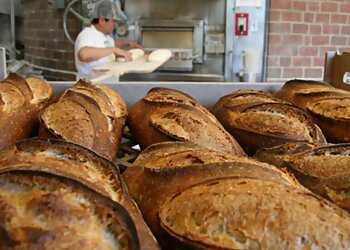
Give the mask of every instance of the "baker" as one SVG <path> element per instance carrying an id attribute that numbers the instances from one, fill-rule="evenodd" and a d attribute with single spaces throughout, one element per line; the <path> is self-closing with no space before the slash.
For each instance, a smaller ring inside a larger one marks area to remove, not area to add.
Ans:
<path id="1" fill-rule="evenodd" d="M 124 49 L 125 47 L 134 48 L 139 48 L 143 49 L 142 46 L 131 40 L 113 39 L 112 34 L 117 25 L 117 22 L 124 21 L 128 18 L 124 14 L 119 5 L 110 0 L 99 0 L 96 4 L 91 14 L 91 26 L 83 29 L 79 34 L 75 42 L 75 65 L 78 73 L 77 76 L 78 79 L 83 77 L 88 78 L 93 78 L 93 68 L 106 63 L 114 61 L 116 56 L 125 58 L 126 61 L 131 60 L 131 53 Z"/>

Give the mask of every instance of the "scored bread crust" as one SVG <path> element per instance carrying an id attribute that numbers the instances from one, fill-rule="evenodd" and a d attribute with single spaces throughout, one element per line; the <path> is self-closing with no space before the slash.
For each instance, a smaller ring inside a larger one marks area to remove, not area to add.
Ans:
<path id="1" fill-rule="evenodd" d="M 59 101 L 45 109 L 39 116 L 41 125 L 39 134 L 44 137 L 52 137 L 61 138 L 79 144 L 92 150 L 102 156 L 110 160 L 114 160 L 118 151 L 127 114 L 126 104 L 121 97 L 106 86 L 95 85 L 85 80 L 81 80 L 64 92 Z"/>
<path id="2" fill-rule="evenodd" d="M 258 100 L 255 94 L 237 95 L 233 94 L 219 100 L 214 107 L 213 112 L 228 132 L 232 134 L 249 155 L 253 155 L 259 148 L 270 147 L 285 143 L 302 141 L 312 143 L 317 143 L 326 142 L 322 132 L 307 113 L 294 105 L 270 97 L 261 96 Z M 247 99 L 243 101 L 240 99 Z"/>
<path id="3" fill-rule="evenodd" d="M 219 179 L 227 177 L 238 178 L 244 177 L 249 178 L 259 178 L 274 181 L 300 189 L 304 189 L 294 178 L 285 172 L 278 170 L 276 167 L 243 157 L 239 157 L 212 151 L 206 148 L 200 149 L 190 149 L 186 151 L 183 146 L 178 154 L 171 148 L 169 154 L 166 153 L 162 156 L 154 152 L 160 161 L 159 165 L 150 157 L 144 157 L 144 160 L 136 161 L 136 165 L 129 168 L 124 172 L 123 177 L 128 187 L 129 192 L 138 205 L 146 221 L 157 238 L 160 241 L 164 244 L 166 240 L 160 229 L 159 225 L 158 210 L 160 205 L 167 197 L 175 192 L 179 192 L 190 186 L 209 180 Z M 151 155 L 150 151 L 145 154 Z M 141 158 L 143 153 L 140 153 Z M 170 147 L 168 142 L 168 149 Z"/>
<path id="4" fill-rule="evenodd" d="M 186 242 L 188 248 L 205 249 L 314 249 L 318 248 L 329 249 L 348 249 L 350 245 L 350 218 L 348 213 L 310 193 L 277 183 L 263 180 L 243 178 L 239 179 L 223 179 L 200 184 L 169 196 L 160 208 L 160 219 L 162 227 L 173 237 L 176 243 Z"/>
<path id="5" fill-rule="evenodd" d="M 155 143 L 167 141 L 187 141 L 216 150 L 231 153 L 235 155 L 244 155 L 244 152 L 232 136 L 226 132 L 222 126 L 213 115 L 195 100 L 182 92 L 175 90 L 163 88 L 154 88 L 149 91 L 146 97 L 134 104 L 130 110 L 128 120 L 129 127 L 134 137 L 143 149 Z"/>
<path id="6" fill-rule="evenodd" d="M 28 172 L 16 171 L 0 174 L 0 195 L 1 217 L 0 221 L 2 230 L 1 234 L 2 240 L 1 245 L 6 249 L 11 248 L 22 249 L 139 249 L 139 243 L 135 227 L 129 215 L 123 207 L 77 182 L 63 177 L 35 171 Z"/>
<path id="7" fill-rule="evenodd" d="M 141 245 L 141 249 L 159 249 L 157 242 L 144 221 L 140 212 L 134 201 L 130 198 L 126 187 L 121 178 L 118 167 L 111 162 L 97 155 L 96 153 L 78 145 L 61 140 L 53 139 L 28 139 L 16 143 L 16 145 L 0 152 L 0 173 L 12 170 L 33 171 L 53 174 L 77 181 L 105 196 L 124 206 L 129 213 L 136 226 Z"/>
<path id="8" fill-rule="evenodd" d="M 0 83 L 0 131 L 2 131 L 0 138 L 0 150 L 11 145 L 18 140 L 30 137 L 37 133 L 38 125 L 37 116 L 40 111 L 53 101 L 54 96 L 53 89 L 46 81 L 33 78 L 29 78 L 28 81 L 19 75 L 11 72 L 8 77 L 4 81 Z M 40 85 L 35 83 L 40 81 Z"/>

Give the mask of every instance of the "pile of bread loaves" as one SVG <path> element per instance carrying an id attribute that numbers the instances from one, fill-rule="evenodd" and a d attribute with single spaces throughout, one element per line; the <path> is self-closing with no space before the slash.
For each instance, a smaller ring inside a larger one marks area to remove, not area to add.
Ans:
<path id="1" fill-rule="evenodd" d="M 11 73 L 0 85 L 0 206 L 0 249 L 241 249 L 350 249 L 350 139 L 349 134 L 350 94 L 320 82 L 295 80 L 289 81 L 274 95 L 266 91 L 240 90 L 221 97 L 210 111 L 187 94 L 174 89 L 154 88 L 128 110 L 123 99 L 118 93 L 103 85 L 94 85 L 86 80 L 80 80 L 56 99 L 52 88 L 44 79 L 26 78 Z M 114 164 L 126 123 L 141 149 L 136 161 L 121 174 L 118 166 Z"/>

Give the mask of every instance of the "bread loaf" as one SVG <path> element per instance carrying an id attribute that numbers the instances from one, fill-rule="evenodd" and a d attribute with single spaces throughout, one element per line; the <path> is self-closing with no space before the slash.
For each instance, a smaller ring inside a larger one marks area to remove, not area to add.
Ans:
<path id="1" fill-rule="evenodd" d="M 290 142 L 298 142 L 300 141 L 313 143 L 326 141 L 320 129 L 313 122 L 310 116 L 300 109 L 286 102 L 262 93 L 251 91 L 246 93 L 233 93 L 220 99 L 213 108 L 213 113 L 223 125 L 227 131 L 231 133 L 243 147 L 247 153 L 251 155 L 255 153 L 257 149 L 264 147 L 269 147 Z"/>
<path id="2" fill-rule="evenodd" d="M 350 187 L 350 144 L 339 144 L 335 145 L 331 145 L 313 146 L 309 148 L 306 147 L 302 150 L 292 152 L 291 151 L 284 154 L 276 148 L 266 149 L 257 153 L 256 157 L 258 160 L 270 163 L 280 167 L 286 168 L 293 173 L 300 183 L 315 193 L 322 196 L 335 203 L 346 210 L 350 211 L 350 199 L 349 195 Z M 275 158 L 279 159 L 277 162 Z"/>
<path id="3" fill-rule="evenodd" d="M 199 145 L 205 146 L 211 149 L 217 150 L 235 155 L 244 155 L 243 151 L 232 136 L 226 132 L 222 126 L 212 114 L 196 101 L 186 94 L 176 90 L 163 88 L 154 88 L 149 91 L 146 97 L 134 104 L 130 110 L 128 120 L 129 127 L 134 137 L 143 149 L 155 143 L 167 141 L 189 141 Z"/>
<path id="4" fill-rule="evenodd" d="M 6 79 L 0 83 L 0 131 L 2 131 L 0 137 L 0 150 L 14 143 L 18 140 L 30 137 L 37 134 L 38 126 L 37 117 L 38 113 L 52 101 L 54 96 L 53 89 L 45 80 L 33 78 L 24 79 L 23 77 L 14 73 L 10 73 Z"/>
<path id="5" fill-rule="evenodd" d="M 238 179 L 234 178 L 222 179 L 196 185 L 181 192 L 177 192 L 168 197 L 161 206 L 159 215 L 162 227 L 175 239 L 172 245 L 180 244 L 179 249 L 348 249 L 350 245 L 350 219 L 349 214 L 314 195 L 299 190 L 292 187 L 273 182 L 256 179 L 248 179 L 243 177 Z"/>
<path id="6" fill-rule="evenodd" d="M 115 165 L 87 149 L 75 144 L 60 140 L 52 139 L 42 140 L 44 139 L 30 139 L 17 142 L 15 146 L 0 151 L 0 173 L 11 171 L 22 171 L 30 172 L 35 171 L 39 173 L 47 173 L 52 174 L 77 181 L 83 184 L 89 188 L 105 196 L 122 205 L 129 213 L 136 226 L 138 238 L 140 239 L 141 249 L 159 249 L 157 243 L 149 229 L 145 223 L 137 206 L 129 196 L 128 192 L 122 180 L 118 169 Z"/>
<path id="7" fill-rule="evenodd" d="M 40 135 L 44 137 L 55 137 L 76 143 L 92 150 L 98 154 L 110 160 L 114 160 L 118 151 L 123 129 L 127 114 L 127 109 L 125 103 L 119 95 L 107 87 L 100 85 L 94 85 L 84 80 L 80 80 L 63 94 L 58 102 L 51 105 L 42 112 L 39 117 L 41 124 Z"/>
<path id="8" fill-rule="evenodd" d="M 79 183 L 67 178 L 35 171 L 17 171 L 0 174 L 0 202 L 1 206 L 0 213 L 1 235 L 0 233 L 1 249 L 127 249 L 139 249 L 139 243 L 135 227 L 129 215 L 124 208 L 111 200 L 98 194 Z"/>
<path id="9" fill-rule="evenodd" d="M 270 165 L 262 163 L 243 157 L 238 157 L 197 146 L 191 147 L 191 144 L 187 142 L 169 142 L 152 145 L 142 152 L 132 166 L 122 173 L 131 195 L 138 205 L 147 223 L 162 245 L 168 249 L 170 243 L 167 243 L 168 238 L 163 234 L 160 228 L 158 211 L 160 206 L 165 199 L 171 195 L 186 189 L 196 184 L 211 180 L 229 177 L 236 178 L 240 178 L 244 177 L 253 179 L 258 178 L 302 189 L 302 186 L 296 182 L 294 178 L 282 171 Z"/>

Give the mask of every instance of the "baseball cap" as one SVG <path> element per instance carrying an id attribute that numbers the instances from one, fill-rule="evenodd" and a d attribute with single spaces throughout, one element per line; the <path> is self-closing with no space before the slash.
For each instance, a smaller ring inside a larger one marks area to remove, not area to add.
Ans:
<path id="1" fill-rule="evenodd" d="M 91 14 L 91 19 L 95 19 L 101 17 L 108 19 L 113 19 L 117 21 L 123 21 L 127 20 L 125 13 L 121 10 L 120 3 L 119 1 L 115 2 L 111 0 L 101 0 L 96 3 L 96 4 Z"/>

